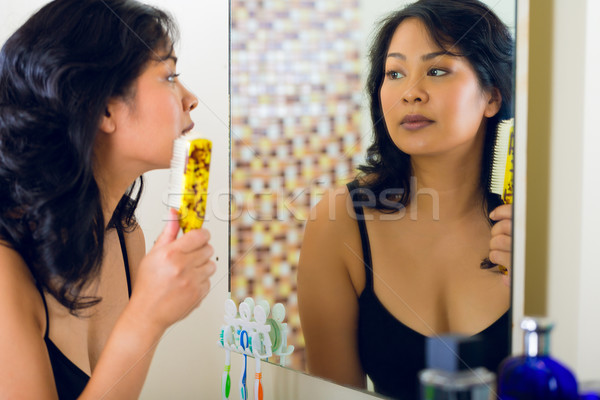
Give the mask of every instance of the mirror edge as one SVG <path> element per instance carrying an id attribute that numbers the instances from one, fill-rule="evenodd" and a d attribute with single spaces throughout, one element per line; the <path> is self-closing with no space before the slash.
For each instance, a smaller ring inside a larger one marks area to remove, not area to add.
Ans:
<path id="1" fill-rule="evenodd" d="M 524 315 L 525 277 L 526 190 L 526 174 L 527 136 L 528 86 L 529 31 L 529 6 L 530 0 L 517 0 L 516 49 L 515 96 L 515 132 L 519 132 L 515 136 L 515 164 L 514 187 L 515 194 L 513 208 L 513 253 L 512 288 L 512 354 L 520 354 L 523 350 L 523 344 L 521 340 L 516 340 L 522 336 L 519 324 Z"/>

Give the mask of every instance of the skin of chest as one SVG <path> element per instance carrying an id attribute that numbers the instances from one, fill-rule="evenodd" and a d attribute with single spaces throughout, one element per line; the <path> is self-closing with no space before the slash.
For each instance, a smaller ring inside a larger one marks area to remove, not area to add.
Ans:
<path id="1" fill-rule="evenodd" d="M 485 219 L 476 213 L 469 217 L 451 221 L 420 220 L 415 221 L 404 217 L 394 221 L 377 218 L 382 214 L 366 209 L 366 224 L 370 242 L 375 292 L 380 302 L 394 317 L 411 328 L 427 336 L 448 332 L 470 334 L 475 334 L 490 325 L 508 309 L 510 302 L 510 290 L 503 284 L 500 275 L 478 268 L 481 262 L 489 253 L 490 227 Z M 347 258 L 349 272 L 357 293 L 361 293 L 365 284 L 364 259 L 355 256 Z M 347 241 L 355 254 L 362 254 L 360 237 L 353 237 Z"/>
<path id="2" fill-rule="evenodd" d="M 49 312 L 50 325 L 49 336 L 54 343 L 72 362 L 89 375 L 94 368 L 113 328 L 119 316 L 128 302 L 128 293 L 123 259 L 116 231 L 113 230 L 106 235 L 105 242 L 105 253 L 99 277 L 84 290 L 85 295 L 102 297 L 102 301 L 90 309 L 83 310 L 80 316 L 72 315 L 51 296 L 46 295 Z"/>

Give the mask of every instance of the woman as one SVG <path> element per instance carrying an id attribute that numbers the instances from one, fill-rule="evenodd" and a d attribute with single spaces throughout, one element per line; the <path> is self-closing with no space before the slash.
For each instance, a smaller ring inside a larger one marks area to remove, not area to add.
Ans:
<path id="1" fill-rule="evenodd" d="M 209 278 L 215 269 L 207 230 L 192 231 L 177 238 L 179 227 L 174 214 L 151 250 L 146 254 L 143 234 L 133 215 L 143 186 L 140 176 L 148 170 L 169 167 L 173 140 L 193 128 L 190 114 L 198 100 L 177 79 L 174 45 L 176 35 L 174 23 L 166 13 L 133 0 L 56 0 L 43 7 L 10 37 L 0 52 L 0 325 L 0 398 L 70 399 L 78 398 L 138 398 L 156 345 L 168 327 L 196 308 L 209 291 Z"/>
<path id="2" fill-rule="evenodd" d="M 512 41 L 506 28 L 488 8 L 476 0 L 420 0 L 383 20 L 370 51 L 371 69 L 367 84 L 371 105 L 374 139 L 356 181 L 323 197 L 306 226 L 298 273 L 299 310 L 305 339 L 309 372 L 340 383 L 365 388 L 368 374 L 378 392 L 400 399 L 418 399 L 418 371 L 425 368 L 425 338 L 446 333 L 481 334 L 485 348 L 484 366 L 494 371 L 508 352 L 510 288 L 496 264 L 510 266 L 511 246 L 511 207 L 487 191 L 497 121 L 510 117 L 512 81 Z"/>

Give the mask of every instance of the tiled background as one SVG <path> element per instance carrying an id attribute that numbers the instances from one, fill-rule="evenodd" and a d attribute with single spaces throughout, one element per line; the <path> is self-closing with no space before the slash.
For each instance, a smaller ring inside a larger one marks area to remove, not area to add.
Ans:
<path id="1" fill-rule="evenodd" d="M 233 0 L 231 4 L 231 158 L 232 166 L 231 277 L 232 297 L 238 305 L 246 296 L 285 304 L 287 312 L 286 321 L 290 327 L 289 342 L 297 348 L 287 364 L 295 369 L 304 369 L 304 343 L 297 310 L 296 271 L 304 227 L 309 211 L 326 189 L 345 183 L 354 173 L 354 168 L 363 150 L 360 141 L 362 86 L 360 71 L 362 38 L 359 34 L 359 0 L 321 0 L 299 1 L 263 0 Z"/>

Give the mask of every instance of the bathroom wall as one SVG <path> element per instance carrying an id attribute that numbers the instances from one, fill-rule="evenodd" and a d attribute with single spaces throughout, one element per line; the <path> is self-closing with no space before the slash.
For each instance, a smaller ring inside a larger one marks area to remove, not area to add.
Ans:
<path id="1" fill-rule="evenodd" d="M 598 255 L 598 241 L 600 237 L 600 180 L 598 176 L 600 169 L 600 158 L 597 153 L 600 147 L 600 103 L 598 96 L 600 92 L 600 77 L 596 72 L 600 59 L 600 1 L 588 0 L 586 12 L 585 61 L 585 100 L 583 124 L 582 202 L 581 211 L 582 220 L 580 249 L 581 253 L 581 273 L 578 292 L 580 317 L 578 335 L 575 340 L 578 344 L 576 368 L 581 380 L 600 379 L 600 369 L 597 364 L 600 359 L 600 344 L 598 340 L 600 333 L 600 292 L 597 287 L 600 282 L 600 259 Z"/>
<path id="2" fill-rule="evenodd" d="M 600 147 L 599 137 L 600 79 L 596 71 L 600 61 L 600 25 L 600 3 L 595 0 L 576 1 L 562 0 L 531 0 L 531 21 L 529 109 L 527 244 L 527 264 L 525 314 L 546 314 L 557 323 L 551 347 L 553 354 L 573 368 L 580 380 L 599 379 L 597 362 L 600 358 L 600 344 L 597 339 L 600 333 L 600 292 L 597 288 L 600 277 L 600 261 L 597 250 L 600 236 L 600 192 L 597 171 L 600 171 L 600 161 L 597 152 Z"/>

